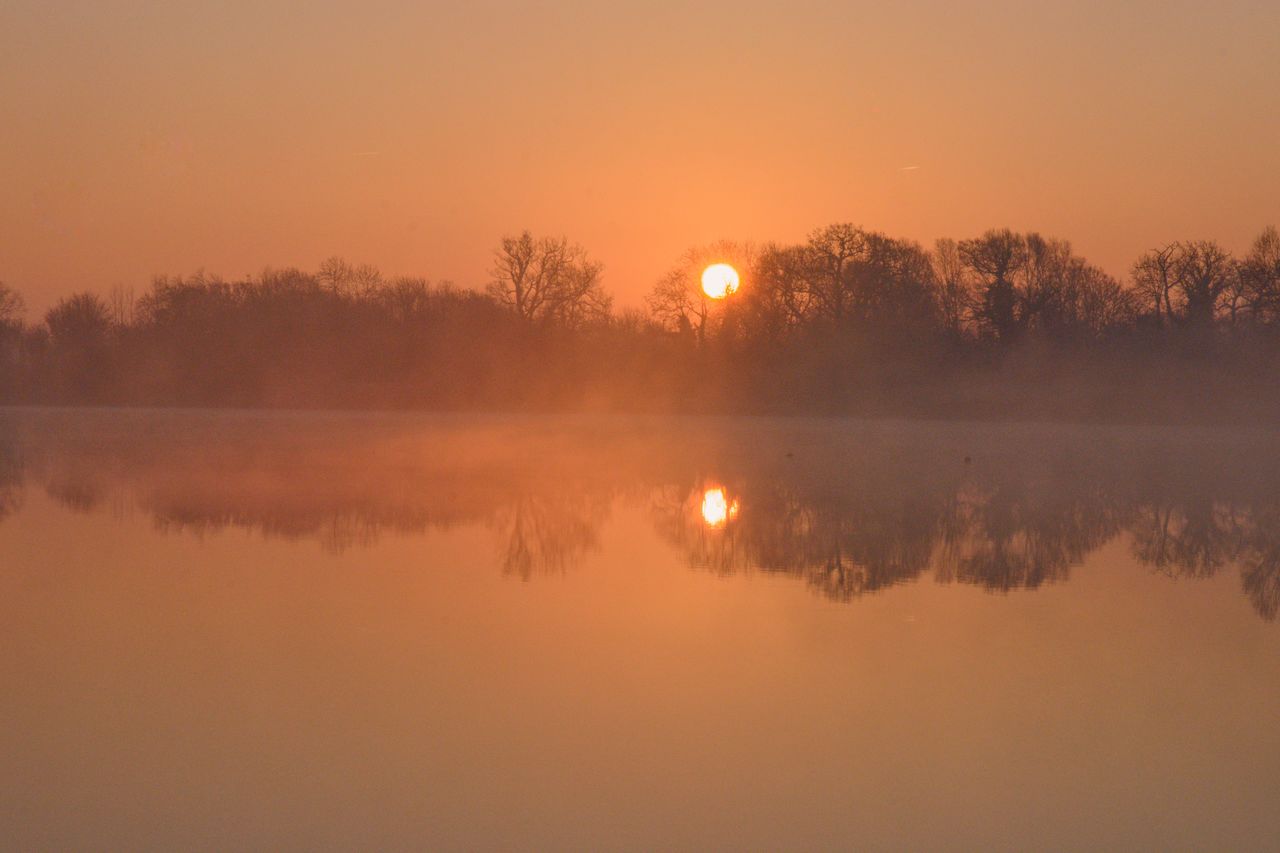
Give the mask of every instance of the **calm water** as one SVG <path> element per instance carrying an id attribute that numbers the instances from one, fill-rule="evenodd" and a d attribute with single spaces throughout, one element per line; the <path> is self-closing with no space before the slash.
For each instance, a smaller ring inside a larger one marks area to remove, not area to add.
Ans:
<path id="1" fill-rule="evenodd" d="M 1275 849 L 1280 830 L 1280 441 L 1275 434 L 1231 431 L 790 421 L 0 412 L 0 843 L 9 848 L 552 848 Z"/>

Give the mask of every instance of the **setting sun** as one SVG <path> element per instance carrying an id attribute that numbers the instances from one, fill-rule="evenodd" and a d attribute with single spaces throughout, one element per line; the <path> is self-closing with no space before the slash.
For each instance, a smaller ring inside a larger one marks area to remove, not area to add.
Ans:
<path id="1" fill-rule="evenodd" d="M 716 263 L 706 268 L 702 274 L 701 281 L 703 292 L 712 299 L 723 299 L 732 294 L 739 288 L 739 273 L 730 265 L 726 263 Z"/>

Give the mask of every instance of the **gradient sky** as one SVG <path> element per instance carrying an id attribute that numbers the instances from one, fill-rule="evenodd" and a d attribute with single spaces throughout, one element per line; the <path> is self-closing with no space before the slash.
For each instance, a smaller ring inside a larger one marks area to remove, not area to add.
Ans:
<path id="1" fill-rule="evenodd" d="M 0 279 L 23 292 L 34 314 L 71 291 L 125 284 L 142 291 L 154 273 L 214 272 L 234 278 L 269 266 L 314 266 L 330 255 L 468 286 L 482 286 L 497 237 L 526 227 L 580 241 L 606 265 L 606 283 L 624 305 L 634 305 L 683 249 L 715 238 L 798 240 L 814 226 L 846 220 L 925 242 L 1005 225 L 1070 238 L 1081 253 L 1119 274 L 1142 249 L 1181 237 L 1209 237 L 1240 251 L 1265 224 L 1280 223 L 1280 2 L 717 2 L 695 3 L 462 2 L 4 2 L 0 11 Z"/>

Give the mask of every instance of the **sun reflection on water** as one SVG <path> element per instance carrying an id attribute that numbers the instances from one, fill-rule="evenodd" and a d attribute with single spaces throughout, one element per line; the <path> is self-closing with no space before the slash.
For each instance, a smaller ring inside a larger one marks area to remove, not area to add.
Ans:
<path id="1" fill-rule="evenodd" d="M 728 499 L 723 488 L 709 488 L 704 493 L 701 508 L 701 513 L 705 523 L 710 527 L 718 527 L 737 517 L 739 506 L 738 501 Z"/>

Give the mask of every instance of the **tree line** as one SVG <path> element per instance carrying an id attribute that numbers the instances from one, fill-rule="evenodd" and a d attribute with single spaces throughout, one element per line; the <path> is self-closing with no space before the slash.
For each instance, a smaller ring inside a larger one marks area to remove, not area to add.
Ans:
<path id="1" fill-rule="evenodd" d="M 8 403 L 474 409 L 585 409 L 1120 418 L 1274 417 L 1280 407 L 1280 233 L 1267 227 L 1240 258 L 1210 240 L 1177 241 L 1145 252 L 1121 281 L 1078 255 L 1067 240 L 997 229 L 970 240 L 939 239 L 932 248 L 846 223 L 817 229 L 799 244 L 718 243 L 689 250 L 654 285 L 641 309 L 615 311 L 599 262 L 570 240 L 522 234 L 501 239 L 483 292 L 417 278 L 384 276 L 376 268 L 331 258 L 313 272 L 289 268 L 231 282 L 213 275 L 159 276 L 139 298 L 117 287 L 108 297 L 87 291 L 63 298 L 41 318 L 27 319 L 20 294 L 0 283 L 0 398 Z M 743 287 L 722 302 L 701 293 L 699 273 L 712 262 L 730 262 L 742 273 Z"/>

